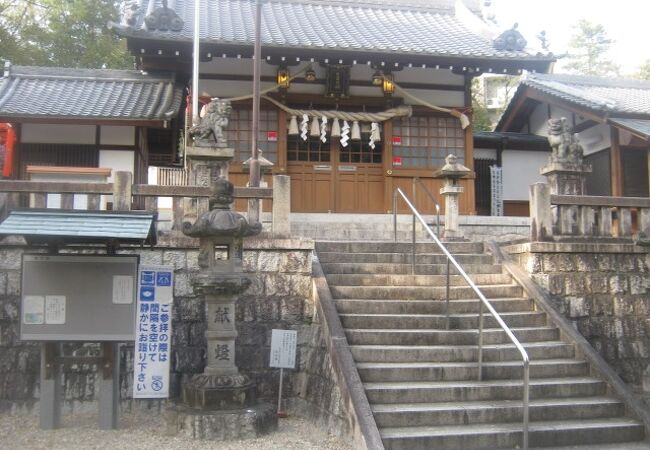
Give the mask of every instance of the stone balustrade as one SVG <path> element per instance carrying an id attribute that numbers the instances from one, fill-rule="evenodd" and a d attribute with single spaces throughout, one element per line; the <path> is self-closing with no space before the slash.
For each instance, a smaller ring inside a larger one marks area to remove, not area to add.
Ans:
<path id="1" fill-rule="evenodd" d="M 542 183 L 537 183 L 530 186 L 531 236 L 532 241 L 546 241 L 561 237 L 578 238 L 631 238 L 639 232 L 650 236 L 650 198 L 561 195 L 552 195 L 549 185 Z"/>

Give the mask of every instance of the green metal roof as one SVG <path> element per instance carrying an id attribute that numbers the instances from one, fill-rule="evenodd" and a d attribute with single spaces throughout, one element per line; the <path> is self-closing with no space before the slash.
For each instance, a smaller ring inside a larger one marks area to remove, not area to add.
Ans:
<path id="1" fill-rule="evenodd" d="M 120 241 L 119 242 L 155 243 L 156 234 L 154 225 L 156 217 L 155 213 L 130 211 L 126 212 L 44 209 L 11 210 L 7 217 L 0 225 L 0 235 L 22 235 L 29 242 L 61 241 L 75 243 Z"/>

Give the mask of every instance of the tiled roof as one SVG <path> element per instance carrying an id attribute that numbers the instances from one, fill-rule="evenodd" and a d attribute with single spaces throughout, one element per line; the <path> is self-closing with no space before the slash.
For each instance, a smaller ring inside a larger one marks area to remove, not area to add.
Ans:
<path id="1" fill-rule="evenodd" d="M 469 57 L 486 59 L 552 61 L 553 56 L 533 54 L 526 51 L 495 50 L 492 39 L 480 34 L 457 12 L 452 0 L 385 0 L 371 1 L 273 0 L 263 3 L 262 45 L 267 48 L 272 47 L 420 55 L 448 57 Z M 254 14 L 255 2 L 251 0 L 201 0 L 201 42 L 222 45 L 252 45 L 254 38 Z M 191 41 L 193 36 L 194 0 L 181 0 L 169 1 L 169 5 L 183 22 L 180 31 L 148 30 L 144 19 L 163 4 L 161 0 L 142 0 L 130 23 L 112 24 L 119 34 L 129 37 L 159 40 Z M 482 20 L 474 15 L 473 20 Z M 465 0 L 471 6 L 473 2 Z"/>
<path id="2" fill-rule="evenodd" d="M 51 210 L 19 210 L 10 212 L 8 216 L 0 225 L 0 235 L 22 235 L 29 241 L 41 241 L 53 237 L 60 238 L 64 241 L 75 242 L 101 242 L 115 239 L 122 242 L 133 241 L 141 243 L 148 239 L 155 239 L 155 230 L 153 226 L 155 215 L 150 213 L 126 212 L 102 212 Z"/>
<path id="3" fill-rule="evenodd" d="M 618 118 L 609 119 L 610 122 L 623 128 L 631 131 L 637 134 L 641 135 L 646 139 L 650 138 L 650 120 L 636 119 Z"/>
<path id="4" fill-rule="evenodd" d="M 529 86 L 545 93 L 593 110 L 598 110 L 616 114 L 650 114 L 650 81 L 626 79 L 555 74 L 530 74 L 521 81 L 524 86 Z"/>
<path id="5" fill-rule="evenodd" d="M 58 118 L 132 121 L 153 120 L 170 120 L 178 114 L 182 99 L 183 89 L 170 74 L 147 74 L 137 71 L 94 69 L 73 69 L 49 67 L 12 66 L 5 70 L 5 75 L 0 81 L 0 117 L 9 122 L 13 118 Z"/>

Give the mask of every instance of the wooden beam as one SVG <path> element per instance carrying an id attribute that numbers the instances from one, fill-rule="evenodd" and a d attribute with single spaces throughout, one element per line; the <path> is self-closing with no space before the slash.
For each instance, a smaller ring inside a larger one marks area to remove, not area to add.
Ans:
<path id="1" fill-rule="evenodd" d="M 580 107 L 569 101 L 547 94 L 536 89 L 535 88 L 527 87 L 525 91 L 525 96 L 528 98 L 559 107 L 568 111 L 576 114 L 586 119 L 594 121 L 598 123 L 606 123 L 606 113 L 595 111 Z"/>
<path id="2" fill-rule="evenodd" d="M 583 196 L 561 195 L 551 195 L 551 205 L 572 206 L 614 207 L 639 208 L 650 208 L 650 198 L 642 197 L 630 197 L 598 196 Z"/>
<path id="3" fill-rule="evenodd" d="M 623 179 L 621 159 L 621 153 L 618 128 L 610 127 L 611 133 L 610 163 L 611 173 L 611 191 L 613 196 L 618 197 L 623 196 Z"/>
<path id="4" fill-rule="evenodd" d="M 572 130 L 573 133 L 580 133 L 597 125 L 599 125 L 600 124 L 592 120 L 587 120 L 574 126 Z"/>
<path id="5" fill-rule="evenodd" d="M 498 131 L 514 131 L 519 132 L 519 129 L 516 130 L 512 129 L 516 118 L 521 114 L 523 115 L 522 110 L 526 104 L 530 101 L 528 95 L 530 89 L 526 86 L 522 91 L 517 93 L 511 103 L 507 110 L 507 116 L 505 117 L 505 121 Z"/>
<path id="6" fill-rule="evenodd" d="M 165 128 L 165 123 L 170 123 L 172 119 L 166 120 L 142 120 L 136 119 L 132 120 L 124 119 L 108 119 L 96 118 L 98 119 L 75 117 L 70 118 L 40 117 L 19 117 L 0 115 L 0 122 L 15 123 L 54 124 L 92 125 L 119 126 L 138 126 L 158 128 Z"/>

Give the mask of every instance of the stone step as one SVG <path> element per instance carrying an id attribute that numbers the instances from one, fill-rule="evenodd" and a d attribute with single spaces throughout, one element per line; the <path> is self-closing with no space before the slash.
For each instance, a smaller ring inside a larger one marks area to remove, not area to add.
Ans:
<path id="1" fill-rule="evenodd" d="M 359 253 L 407 253 L 412 252 L 412 242 L 361 241 L 346 242 L 336 241 L 317 241 L 315 245 L 316 252 Z M 445 247 L 453 255 L 463 253 L 484 253 L 484 245 L 480 242 L 444 242 Z M 428 243 L 416 243 L 416 253 L 442 253 L 442 251 L 436 243 L 432 241 Z"/>
<path id="2" fill-rule="evenodd" d="M 478 362 L 412 362 L 406 363 L 376 362 L 368 362 L 366 363 L 356 363 L 362 382 L 422 381 L 445 381 L 474 380 L 478 379 Z M 530 378 L 551 378 L 563 376 L 581 376 L 589 374 L 587 362 L 573 359 L 549 359 L 530 362 Z M 507 361 L 503 362 L 483 362 L 483 380 L 510 379 L 522 380 L 523 375 L 522 361 Z"/>
<path id="3" fill-rule="evenodd" d="M 503 380 L 473 381 L 442 382 L 369 382 L 364 385 L 370 404 L 407 403 L 426 403 L 501 400 L 510 400 L 521 401 L 523 393 L 522 386 L 522 380 Z M 562 378 L 550 378 L 530 379 L 530 399 L 602 396 L 606 394 L 606 383 L 591 377 L 564 377 Z"/>
<path id="4" fill-rule="evenodd" d="M 406 275 L 411 274 L 412 266 L 410 263 L 358 263 L 336 262 L 322 263 L 323 271 L 327 274 L 397 274 Z M 469 275 L 476 274 L 484 274 L 502 273 L 503 269 L 501 265 L 497 264 L 473 264 L 470 263 L 462 265 L 464 271 Z M 429 275 L 445 275 L 447 270 L 446 262 L 437 264 L 418 264 L 416 267 L 416 274 Z M 452 265 L 451 274 L 455 273 Z"/>
<path id="5" fill-rule="evenodd" d="M 376 404 L 371 407 L 378 427 L 408 427 L 452 425 L 464 425 L 484 423 L 496 423 L 519 422 L 523 421 L 523 409 L 521 400 L 505 400 L 499 401 L 432 403 Z M 622 416 L 625 411 L 624 404 L 615 398 L 597 396 L 592 397 L 536 399 L 529 402 L 529 417 L 531 421 L 566 420 L 589 419 Z"/>
<path id="6" fill-rule="evenodd" d="M 354 345 L 350 347 L 354 358 L 356 362 L 377 362 L 381 361 L 388 362 L 476 362 L 478 358 L 478 349 L 477 345 L 455 346 L 393 345 Z M 531 360 L 570 358 L 574 357 L 575 350 L 573 345 L 560 341 L 547 341 L 545 342 L 532 342 L 523 344 Z M 504 361 L 517 360 L 521 355 L 513 344 L 499 344 L 497 345 L 486 345 L 483 349 L 483 361 Z"/>
<path id="7" fill-rule="evenodd" d="M 476 345 L 478 341 L 478 330 L 422 330 L 412 329 L 408 330 L 392 329 L 345 329 L 347 340 L 350 345 Z M 535 327 L 531 328 L 513 328 L 512 331 L 517 339 L 521 342 L 537 342 L 558 340 L 559 334 L 558 329 L 553 327 Z M 484 329 L 483 336 L 484 345 L 512 343 L 502 329 Z"/>
<path id="8" fill-rule="evenodd" d="M 514 423 L 489 424 L 431 427 L 400 427 L 379 429 L 386 450 L 405 450 L 456 449 L 470 450 L 504 448 L 512 448 L 522 444 L 522 424 Z M 632 419 L 622 418 L 584 420 L 531 422 L 529 430 L 529 446 L 549 447 L 554 446 L 580 444 L 612 443 L 644 439 L 644 427 Z"/>
<path id="9" fill-rule="evenodd" d="M 346 298 L 353 299 L 398 299 L 407 300 L 411 299 L 432 300 L 446 298 L 446 287 L 401 286 L 375 286 L 371 287 L 353 286 L 330 286 L 330 290 L 334 299 Z M 480 287 L 480 291 L 487 298 L 519 297 L 523 296 L 523 290 L 519 285 L 513 284 L 500 284 L 496 285 L 484 285 Z M 472 288 L 468 286 L 452 286 L 450 289 L 450 299 L 467 299 L 476 298 L 476 294 Z"/>
<path id="10" fill-rule="evenodd" d="M 374 274 L 370 275 L 362 274 L 330 274 L 326 276 L 329 286 L 446 286 L 447 279 L 446 275 L 392 275 Z M 511 275 L 499 273 L 494 274 L 474 274 L 470 275 L 470 279 L 477 285 L 486 285 L 507 284 L 512 283 Z M 450 275 L 449 282 L 451 286 L 467 286 L 467 282 L 461 275 Z"/>
<path id="11" fill-rule="evenodd" d="M 361 328 L 370 329 L 377 328 L 382 329 L 447 329 L 447 319 L 446 315 L 408 314 L 339 314 L 344 328 L 357 329 Z M 541 312 L 504 312 L 499 315 L 509 327 L 526 327 L 543 326 L 547 324 L 546 314 Z M 453 330 L 466 329 L 479 329 L 479 314 L 449 314 L 449 329 Z M 488 313 L 484 313 L 484 328 L 497 328 L 498 324 L 495 318 Z"/>
<path id="12" fill-rule="evenodd" d="M 446 310 L 446 301 L 442 299 L 438 300 L 383 300 L 361 299 L 337 299 L 336 304 L 339 314 L 359 314 L 370 311 L 379 314 L 444 314 Z M 490 303 L 497 312 L 518 312 L 531 311 L 533 307 L 533 300 L 521 298 L 496 298 L 490 299 Z M 479 312 L 479 299 L 455 300 L 449 302 L 449 314 L 475 313 Z"/>
<path id="13" fill-rule="evenodd" d="M 372 263 L 411 264 L 413 256 L 409 253 L 350 253 L 328 252 L 318 252 L 317 255 L 321 263 L 331 263 L 335 262 L 340 263 Z M 453 255 L 454 257 L 461 266 L 465 264 L 493 264 L 494 260 L 492 255 L 479 253 L 477 254 L 463 254 Z M 446 264 L 447 256 L 440 254 L 416 254 L 416 264 Z"/>

